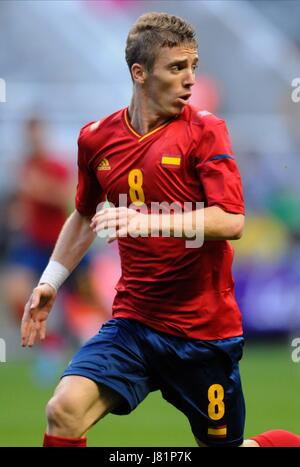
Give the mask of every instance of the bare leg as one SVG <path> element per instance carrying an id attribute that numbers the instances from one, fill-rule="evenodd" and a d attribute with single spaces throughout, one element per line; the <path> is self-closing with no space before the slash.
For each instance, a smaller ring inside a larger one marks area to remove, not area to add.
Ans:
<path id="1" fill-rule="evenodd" d="M 60 382 L 55 391 L 54 395 L 47 405 L 47 411 L 48 427 L 47 432 L 49 435 L 70 438 L 78 438 L 84 436 L 88 429 L 115 407 L 120 404 L 122 400 L 121 396 L 114 391 L 104 386 L 98 385 L 93 381 L 87 378 L 79 376 L 66 376 Z"/>
<path id="2" fill-rule="evenodd" d="M 244 440 L 243 444 L 240 446 L 238 447 L 260 447 L 258 443 L 254 440 L 250 439 L 245 439 L 247 440 Z"/>

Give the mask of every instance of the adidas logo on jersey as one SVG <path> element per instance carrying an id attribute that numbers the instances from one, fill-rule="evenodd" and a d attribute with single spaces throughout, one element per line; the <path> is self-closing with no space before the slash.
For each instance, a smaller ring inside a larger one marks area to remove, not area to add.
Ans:
<path id="1" fill-rule="evenodd" d="M 111 168 L 111 167 L 108 160 L 105 157 L 99 164 L 97 168 L 97 170 L 101 171 L 104 170 L 110 170 Z"/>

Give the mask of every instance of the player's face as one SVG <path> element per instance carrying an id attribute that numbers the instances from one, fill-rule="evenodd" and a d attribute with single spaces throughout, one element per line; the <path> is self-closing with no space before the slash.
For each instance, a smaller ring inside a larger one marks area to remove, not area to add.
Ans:
<path id="1" fill-rule="evenodd" d="M 187 103 L 190 96 L 192 87 L 195 83 L 195 73 L 197 66 L 198 58 L 197 49 L 191 45 L 184 45 L 171 48 L 167 47 L 161 49 L 156 59 L 152 72 L 148 74 L 145 84 L 145 90 L 147 94 L 148 102 L 155 112 L 161 115 L 167 116 L 171 116 L 179 114 Z"/>

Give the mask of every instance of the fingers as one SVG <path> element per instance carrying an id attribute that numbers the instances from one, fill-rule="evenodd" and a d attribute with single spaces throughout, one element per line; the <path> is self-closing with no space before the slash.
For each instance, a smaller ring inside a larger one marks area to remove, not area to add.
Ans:
<path id="1" fill-rule="evenodd" d="M 114 238 L 117 234 L 118 230 L 126 228 L 130 218 L 133 214 L 132 213 L 136 214 L 137 213 L 133 210 L 123 207 L 119 208 L 115 208 L 105 209 L 98 212 L 93 218 L 91 222 L 90 226 L 94 232 L 101 236 L 105 237 Z"/>
<path id="2" fill-rule="evenodd" d="M 22 320 L 21 327 L 21 344 L 24 348 L 27 344 L 29 332 L 29 328 L 30 320 Z"/>
<path id="3" fill-rule="evenodd" d="M 33 346 L 36 340 L 36 339 L 38 335 L 41 340 L 44 340 L 46 335 L 46 323 L 44 322 L 41 323 L 37 321 L 33 321 L 31 318 L 30 320 L 22 321 L 21 330 L 21 342 L 23 347 L 27 347 L 25 346 L 31 347 Z"/>
<path id="4" fill-rule="evenodd" d="M 39 328 L 36 322 L 35 322 L 31 320 L 30 333 L 28 337 L 28 339 L 27 343 L 28 347 L 32 347 L 35 342 L 36 336 L 37 336 L 38 328 Z"/>
<path id="5" fill-rule="evenodd" d="M 46 321 L 36 320 L 32 317 L 31 310 L 31 305 L 28 304 L 31 302 L 28 302 L 25 307 L 23 318 L 21 324 L 21 345 L 24 347 L 28 346 L 31 347 L 35 342 L 38 333 L 41 340 L 45 339 L 46 333 Z"/>
<path id="6" fill-rule="evenodd" d="M 21 343 L 23 347 L 29 346 L 29 342 L 31 342 L 32 342 L 32 338 L 31 337 L 34 324 L 33 320 L 31 318 L 29 319 L 22 320 L 21 329 Z M 30 347 L 33 344 L 31 343 Z"/>
<path id="7" fill-rule="evenodd" d="M 96 213 L 91 222 L 90 226 L 97 235 L 103 238 L 106 237 L 109 244 L 119 237 L 126 237 L 130 233 L 132 236 L 136 230 L 138 236 L 142 231 L 135 228 L 139 226 L 141 219 L 148 216 L 142 216 L 137 210 L 124 207 L 117 208 L 104 209 Z M 144 226 L 142 230 L 146 230 Z"/>
<path id="8" fill-rule="evenodd" d="M 95 227 L 97 223 L 104 219 L 104 221 L 111 220 L 124 219 L 129 218 L 137 213 L 134 209 L 130 209 L 125 207 L 119 207 L 117 208 L 111 208 L 103 209 L 97 212 L 91 221 L 91 228 Z"/>
<path id="9" fill-rule="evenodd" d="M 39 335 L 40 339 L 40 340 L 44 340 L 46 336 L 46 322 L 42 322 L 40 325 Z"/>
<path id="10" fill-rule="evenodd" d="M 26 303 L 20 329 L 21 339 L 21 345 L 24 347 L 28 346 L 31 347 L 35 342 L 38 336 L 42 341 L 46 336 L 46 321 L 54 301 L 55 294 L 51 296 L 52 292 L 45 291 L 45 287 L 36 287 L 27 303 Z"/>
<path id="11" fill-rule="evenodd" d="M 21 323 L 21 344 L 22 346 L 26 346 L 27 341 L 29 332 L 30 321 L 31 319 L 31 314 L 29 308 L 30 308 L 31 298 L 25 305 L 23 317 Z"/>

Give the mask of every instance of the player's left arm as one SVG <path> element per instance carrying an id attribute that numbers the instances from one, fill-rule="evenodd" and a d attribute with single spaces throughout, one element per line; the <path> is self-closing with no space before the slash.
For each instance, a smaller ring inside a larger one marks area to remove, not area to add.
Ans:
<path id="1" fill-rule="evenodd" d="M 241 177 L 237 163 L 237 158 L 233 152 L 230 139 L 225 121 L 209 115 L 206 119 L 206 124 L 198 145 L 195 157 L 195 167 L 205 198 L 205 206 L 204 210 L 200 211 L 195 210 L 190 221 L 193 231 L 204 234 L 204 240 L 233 240 L 241 238 L 244 226 L 244 201 Z M 203 231 L 198 232 L 199 228 Z M 184 215 L 188 218 L 188 214 Z"/>
<path id="2" fill-rule="evenodd" d="M 116 232 L 107 235 L 109 243 L 120 237 L 126 237 L 127 235 L 140 236 L 151 236 L 155 230 L 155 233 L 163 236 L 165 232 L 169 232 L 170 237 L 179 237 L 189 239 L 197 238 L 201 237 L 205 240 L 222 240 L 226 239 L 230 240 L 239 239 L 242 235 L 244 224 L 244 215 L 226 212 L 218 206 L 213 206 L 202 209 L 195 210 L 190 213 L 176 213 L 172 212 L 169 214 L 145 214 L 133 209 L 124 207 L 114 208 L 106 208 L 96 213 L 92 220 L 91 225 L 92 230 L 97 233 L 105 229 L 112 229 Z"/>
<path id="3" fill-rule="evenodd" d="M 175 236 L 175 232 L 178 232 L 181 226 L 185 226 L 182 230 L 182 237 L 192 239 L 194 234 L 195 236 L 202 235 L 204 240 L 235 240 L 240 239 L 243 233 L 244 225 L 244 214 L 226 212 L 220 206 L 211 206 L 203 209 L 192 211 L 192 213 L 174 214 L 171 220 L 171 236 Z M 161 221 L 163 227 L 167 220 L 162 218 Z"/>

